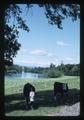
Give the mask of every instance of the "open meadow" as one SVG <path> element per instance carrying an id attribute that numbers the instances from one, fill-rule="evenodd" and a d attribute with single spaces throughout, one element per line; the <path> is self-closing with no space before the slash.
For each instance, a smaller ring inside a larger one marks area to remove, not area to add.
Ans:
<path id="1" fill-rule="evenodd" d="M 29 79 L 23 80 L 5 80 L 4 90 L 5 98 L 5 115 L 8 116 L 47 116 L 53 113 L 58 113 L 65 105 L 70 106 L 80 101 L 80 77 L 66 76 L 62 76 L 64 77 L 56 78 L 35 79 L 27 80 Z M 35 109 L 31 110 L 26 110 L 25 105 L 25 100 L 23 94 L 23 88 L 26 83 L 30 82 L 35 88 L 36 89 L 35 104 Z M 67 97 L 65 94 L 62 100 L 60 96 L 58 99 L 59 99 L 58 101 L 54 101 L 53 96 L 53 86 L 55 81 L 63 82 L 64 83 L 68 83 L 69 89 L 69 93 Z"/>

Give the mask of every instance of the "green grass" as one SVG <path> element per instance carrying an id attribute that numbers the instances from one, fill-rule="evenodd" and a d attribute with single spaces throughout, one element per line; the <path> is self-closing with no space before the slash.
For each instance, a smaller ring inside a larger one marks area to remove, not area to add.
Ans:
<path id="1" fill-rule="evenodd" d="M 28 80 L 5 80 L 5 111 L 5 115 L 8 116 L 46 116 L 54 112 L 59 112 L 66 104 L 71 105 L 79 101 L 80 89 L 80 79 L 79 77 L 63 76 L 65 77 L 57 78 L 48 78 L 36 80 L 37 79 L 30 80 L 26 79 Z M 29 110 L 29 111 L 25 109 L 25 102 L 23 94 L 23 90 L 24 84 L 28 83 L 28 82 L 35 86 L 36 90 L 36 94 L 35 101 L 36 109 L 32 110 Z M 60 97 L 59 95 L 58 97 L 59 101 L 54 101 L 53 96 L 53 86 L 55 81 L 59 81 L 61 82 L 68 83 L 69 89 L 69 96 L 64 96 L 62 100 Z"/>

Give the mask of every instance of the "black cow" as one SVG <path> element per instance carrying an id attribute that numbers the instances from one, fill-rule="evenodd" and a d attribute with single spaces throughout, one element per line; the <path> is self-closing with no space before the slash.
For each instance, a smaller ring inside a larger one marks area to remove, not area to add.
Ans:
<path id="1" fill-rule="evenodd" d="M 56 101 L 56 96 L 59 92 L 60 93 L 62 97 L 64 93 L 68 93 L 68 84 L 66 83 L 55 82 L 54 85 L 54 97 Z"/>
<path id="2" fill-rule="evenodd" d="M 34 91 L 35 94 L 35 87 L 29 83 L 28 83 L 24 85 L 23 92 L 24 95 L 27 103 L 27 106 L 25 107 L 29 108 L 31 106 L 29 104 L 30 100 L 29 95 L 31 90 Z"/>

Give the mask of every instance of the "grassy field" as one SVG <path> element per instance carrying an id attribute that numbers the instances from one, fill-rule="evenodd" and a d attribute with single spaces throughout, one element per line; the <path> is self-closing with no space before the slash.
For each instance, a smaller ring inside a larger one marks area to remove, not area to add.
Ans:
<path id="1" fill-rule="evenodd" d="M 5 115 L 8 116 L 47 116 L 53 113 L 54 112 L 58 112 L 66 105 L 72 105 L 79 101 L 80 99 L 80 77 L 66 76 L 59 78 L 50 78 L 30 80 L 5 80 L 5 86 L 4 90 L 5 98 Z M 36 106 L 35 109 L 31 110 L 26 110 L 25 106 L 25 102 L 23 94 L 23 90 L 24 84 L 28 83 L 28 82 L 35 86 L 36 90 L 35 105 Z M 63 82 L 64 83 L 68 83 L 69 89 L 69 94 L 67 97 L 66 95 L 61 99 L 59 95 L 58 100 L 59 101 L 54 101 L 53 96 L 53 86 L 55 81 Z"/>

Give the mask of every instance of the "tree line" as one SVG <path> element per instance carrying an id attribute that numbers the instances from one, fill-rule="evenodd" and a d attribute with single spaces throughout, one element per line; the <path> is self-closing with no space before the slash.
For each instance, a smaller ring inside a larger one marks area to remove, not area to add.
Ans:
<path id="1" fill-rule="evenodd" d="M 46 68 L 42 67 L 28 67 L 24 66 L 24 72 L 29 72 L 43 74 L 47 75 L 47 77 L 54 78 L 59 77 L 64 75 L 69 76 L 80 76 L 80 64 L 65 64 L 65 66 L 62 62 L 60 65 L 56 66 L 52 63 L 51 63 L 49 67 L 44 67 Z M 11 65 L 13 66 L 8 66 L 4 67 L 7 69 L 5 69 L 5 73 L 18 73 L 22 72 L 23 68 L 23 66 L 15 65 Z"/>

